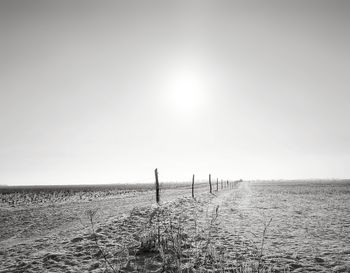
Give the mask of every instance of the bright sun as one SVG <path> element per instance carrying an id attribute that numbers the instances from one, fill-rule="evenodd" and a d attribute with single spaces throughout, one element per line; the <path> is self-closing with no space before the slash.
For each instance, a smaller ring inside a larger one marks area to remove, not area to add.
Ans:
<path id="1" fill-rule="evenodd" d="M 185 66 L 185 64 L 173 66 L 172 69 L 167 70 L 163 79 L 162 89 L 161 91 L 166 105 L 174 114 L 189 117 L 197 115 L 201 112 L 208 99 L 207 88 L 208 90 L 207 78 L 203 70 L 196 65 L 187 63 Z"/>

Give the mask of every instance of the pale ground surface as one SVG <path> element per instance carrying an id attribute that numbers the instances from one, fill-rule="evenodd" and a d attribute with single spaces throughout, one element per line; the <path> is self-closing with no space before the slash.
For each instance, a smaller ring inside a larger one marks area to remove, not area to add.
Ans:
<path id="1" fill-rule="evenodd" d="M 275 183 L 256 183 L 251 185 L 242 183 L 241 189 L 230 194 L 223 202 L 221 213 L 226 216 L 220 227 L 232 234 L 238 234 L 258 244 L 261 240 L 261 234 L 268 221 L 272 219 L 267 229 L 264 251 L 267 259 L 275 259 L 283 264 L 287 264 L 292 272 L 311 272 L 315 271 L 326 272 L 350 272 L 350 184 L 338 184 L 334 185 L 324 184 L 304 185 L 297 183 L 291 183 L 286 185 Z"/>
<path id="2" fill-rule="evenodd" d="M 173 214 L 174 219 L 182 218 L 190 234 L 194 218 L 203 223 L 218 205 L 218 220 L 212 240 L 217 249 L 224 249 L 225 259 L 235 262 L 242 259 L 242 256 L 254 259 L 254 251 L 260 248 L 264 226 L 272 218 L 271 222 L 267 229 L 263 252 L 265 261 L 273 265 L 273 272 L 350 272 L 350 183 L 328 184 L 322 183 L 304 185 L 299 183 L 257 183 L 243 182 L 239 187 L 232 189 L 225 189 L 211 196 L 205 193 L 204 188 L 199 190 L 196 201 L 192 200 L 189 189 L 174 189 L 163 191 L 162 196 L 163 203 Z M 129 244 L 129 252 L 132 253 L 132 245 L 144 230 L 149 218 L 154 200 L 153 192 L 143 192 L 128 196 L 87 202 L 78 202 L 27 209 L 23 208 L 15 211 L 7 209 L 0 209 L 1 224 L 0 229 L 0 272 L 104 272 L 106 266 L 93 250 L 93 238 L 84 212 L 89 209 L 100 208 L 96 217 L 96 231 L 99 237 L 99 241 L 104 247 L 114 249 L 121 244 Z M 148 271 L 157 269 L 155 264 Z"/>

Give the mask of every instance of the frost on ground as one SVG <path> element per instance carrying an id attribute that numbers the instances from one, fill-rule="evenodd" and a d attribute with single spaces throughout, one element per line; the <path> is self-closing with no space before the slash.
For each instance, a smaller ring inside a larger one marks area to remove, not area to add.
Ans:
<path id="1" fill-rule="evenodd" d="M 50 218 L 50 211 L 46 211 L 45 217 L 36 210 L 26 210 L 27 218 L 17 211 L 17 217 L 9 210 L 0 210 L 2 219 L 8 217 L 5 225 L 1 226 L 0 272 L 217 272 L 350 272 L 350 183 L 331 183 L 263 182 L 243 182 L 233 188 L 227 188 L 211 195 L 203 192 L 198 193 L 195 200 L 189 197 L 189 190 L 174 189 L 164 192 L 164 202 L 159 206 L 152 204 L 153 196 L 146 193 L 123 199 L 98 200 L 95 202 L 60 205 L 41 209 L 52 209 L 54 221 Z M 20 223 L 26 218 L 26 229 Z"/>

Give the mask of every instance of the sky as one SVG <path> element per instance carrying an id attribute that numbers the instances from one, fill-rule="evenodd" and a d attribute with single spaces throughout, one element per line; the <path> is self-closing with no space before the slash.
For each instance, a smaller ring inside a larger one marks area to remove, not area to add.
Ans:
<path id="1" fill-rule="evenodd" d="M 0 8 L 0 184 L 15 185 L 152 182 L 154 178 L 154 169 L 158 168 L 160 181 L 189 181 L 194 173 L 198 179 L 206 179 L 209 173 L 220 179 L 283 179 L 350 178 L 350 90 L 350 1 L 344 1 L 119 1 L 75 1 L 1 0 Z"/>

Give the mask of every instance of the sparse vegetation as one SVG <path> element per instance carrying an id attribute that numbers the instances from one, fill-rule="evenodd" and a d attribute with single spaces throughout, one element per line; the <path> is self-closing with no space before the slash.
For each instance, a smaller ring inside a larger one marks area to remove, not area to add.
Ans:
<path id="1" fill-rule="evenodd" d="M 110 269 L 112 273 L 119 272 L 137 272 L 141 267 L 143 272 L 242 272 L 240 273 L 251 272 L 261 273 L 268 272 L 273 272 L 273 265 L 264 263 L 263 258 L 263 250 L 266 232 L 272 218 L 266 223 L 262 232 L 261 243 L 260 247 L 256 252 L 256 256 L 252 259 L 244 259 L 238 262 L 227 258 L 224 254 L 230 251 L 222 246 L 218 238 L 217 234 L 220 227 L 220 205 L 213 206 L 210 202 L 208 202 L 208 196 L 206 200 L 199 201 L 183 198 L 174 202 L 155 206 L 141 214 L 143 217 L 143 225 L 140 229 L 139 235 L 129 233 L 137 247 L 133 249 L 133 253 L 129 252 L 127 247 L 123 248 L 128 252 L 125 260 L 118 257 L 119 253 L 114 252 L 114 256 L 110 253 L 106 253 L 103 247 L 98 244 L 97 239 L 95 239 L 98 251 L 102 254 L 98 257 L 104 261 L 106 270 Z M 140 211 L 136 207 L 125 221 L 132 221 L 136 215 L 140 216 Z M 94 213 L 87 211 L 91 223 L 93 235 L 98 238 L 94 231 L 93 217 Z M 247 249 L 239 253 L 243 258 L 249 250 Z M 185 211 L 183 205 L 190 209 Z M 206 212 L 203 211 L 203 207 L 206 207 Z M 112 260 L 118 263 L 113 265 Z"/>
<path id="2" fill-rule="evenodd" d="M 25 210 L 26 219 L 19 206 L 15 208 L 10 207 L 1 209 L 3 227 L 0 234 L 8 239 L 2 239 L 0 272 L 90 272 L 94 273 L 139 272 L 229 272 L 246 273 L 309 272 L 317 270 L 327 272 L 348 272 L 350 261 L 346 258 L 350 252 L 349 246 L 349 222 L 346 217 L 349 213 L 349 183 L 328 186 L 316 185 L 266 183 L 255 183 L 250 186 L 245 182 L 231 184 L 232 189 L 209 194 L 207 182 L 203 188 L 197 187 L 195 198 L 192 197 L 190 185 L 162 191 L 161 203 L 155 204 L 154 192 L 137 192 L 135 196 L 124 198 L 96 198 L 94 202 L 70 202 L 64 205 L 52 203 L 51 207 L 39 206 Z M 63 213 L 74 213 L 78 217 L 66 222 L 75 225 L 67 226 L 54 223 L 58 229 L 33 237 L 28 231 L 40 228 L 52 218 L 62 219 Z M 45 212 L 47 216 L 41 216 L 38 224 L 30 219 L 37 219 L 35 214 Z M 35 238 L 19 244 L 15 242 L 22 238 Z M 125 202 L 128 206 L 120 208 L 121 202 Z M 5 227 L 10 229 L 12 233 L 6 233 Z M 10 224 L 17 220 L 18 225 Z M 8 236 L 17 230 L 16 235 Z M 77 223 L 71 221 L 80 218 Z M 324 242 L 329 242 L 329 247 Z"/>
<path id="3" fill-rule="evenodd" d="M 85 202 L 104 199 L 113 198 L 117 196 L 121 197 L 154 190 L 154 184 L 150 183 L 145 183 L 141 184 L 116 184 L 94 185 L 85 185 L 49 186 L 12 186 L 14 187 L 4 186 L 0 186 L 0 205 L 3 207 L 11 207 L 15 208 L 20 207 L 28 207 L 42 205 L 61 204 L 71 202 Z M 190 188 L 189 184 L 181 183 L 168 183 L 162 185 L 163 189 L 169 189 L 181 187 L 186 188 Z"/>

